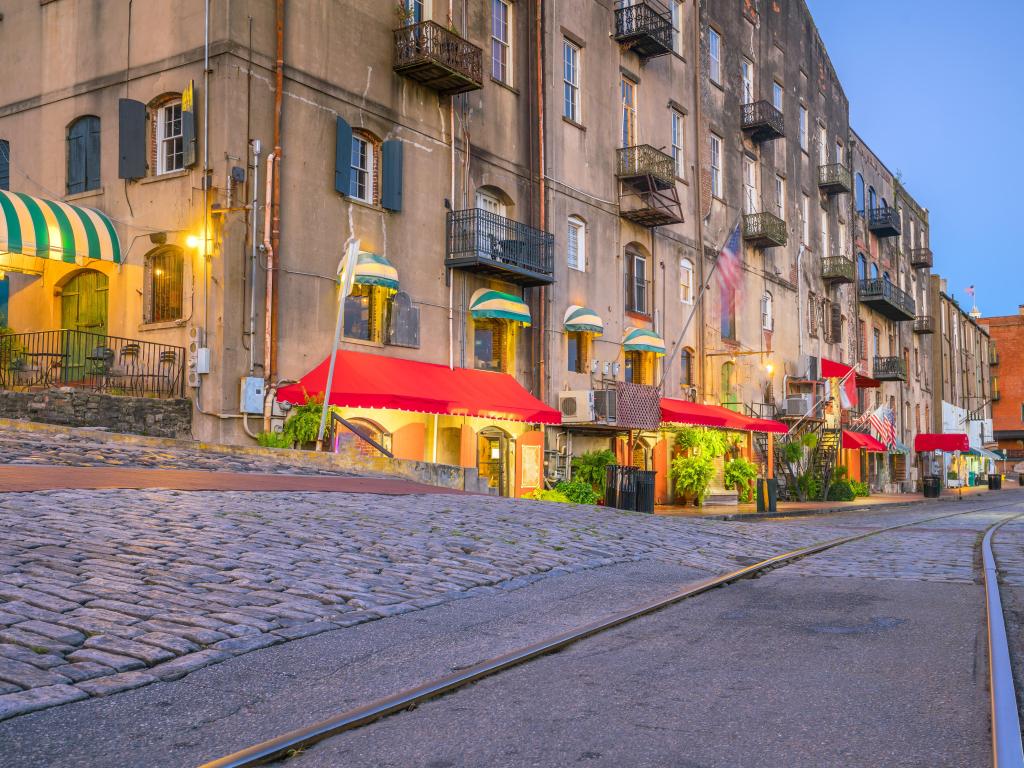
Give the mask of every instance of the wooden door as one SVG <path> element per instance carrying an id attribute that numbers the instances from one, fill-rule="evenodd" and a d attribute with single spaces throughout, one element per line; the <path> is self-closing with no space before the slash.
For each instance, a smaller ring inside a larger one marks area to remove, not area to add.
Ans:
<path id="1" fill-rule="evenodd" d="M 86 357 L 97 347 L 106 345 L 106 341 L 89 334 L 108 335 L 108 277 L 94 270 L 85 270 L 72 277 L 63 287 L 61 298 L 61 328 L 68 332 L 64 334 L 64 358 L 62 362 L 62 380 L 67 383 L 79 381 L 85 376 Z"/>

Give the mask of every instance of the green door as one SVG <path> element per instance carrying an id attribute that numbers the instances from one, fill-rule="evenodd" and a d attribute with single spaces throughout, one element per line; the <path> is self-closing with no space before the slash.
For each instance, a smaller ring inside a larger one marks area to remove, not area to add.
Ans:
<path id="1" fill-rule="evenodd" d="M 86 359 L 96 347 L 107 345 L 105 340 L 87 334 L 108 335 L 108 277 L 94 270 L 84 270 L 76 275 L 64 285 L 61 298 L 61 327 L 67 331 L 64 341 L 64 358 L 62 362 L 62 380 L 66 383 L 81 381 L 86 371 Z"/>

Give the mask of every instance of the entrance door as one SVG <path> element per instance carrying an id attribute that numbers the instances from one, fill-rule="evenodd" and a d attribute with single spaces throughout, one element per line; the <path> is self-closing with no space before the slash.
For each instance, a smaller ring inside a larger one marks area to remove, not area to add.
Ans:
<path id="1" fill-rule="evenodd" d="M 78 332 L 85 332 L 105 336 L 108 332 L 108 276 L 94 270 L 83 270 L 70 279 L 63 287 L 61 298 L 61 328 L 72 332 L 65 334 L 62 367 L 62 381 L 73 382 L 82 380 L 86 371 L 86 358 L 95 348 L 106 344 L 104 340 Z"/>
<path id="2" fill-rule="evenodd" d="M 487 428 L 480 432 L 478 440 L 478 469 L 480 476 L 487 479 L 489 488 L 495 488 L 500 496 L 509 496 L 508 446 L 509 442 L 507 434 L 496 428 Z"/>

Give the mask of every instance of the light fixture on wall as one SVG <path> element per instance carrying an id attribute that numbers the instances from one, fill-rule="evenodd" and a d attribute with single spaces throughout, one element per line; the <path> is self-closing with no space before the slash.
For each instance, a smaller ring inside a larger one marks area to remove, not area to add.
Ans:
<path id="1" fill-rule="evenodd" d="M 194 249 L 198 248 L 201 242 L 200 238 L 193 234 L 189 234 L 185 240 L 186 244 L 190 249 Z"/>

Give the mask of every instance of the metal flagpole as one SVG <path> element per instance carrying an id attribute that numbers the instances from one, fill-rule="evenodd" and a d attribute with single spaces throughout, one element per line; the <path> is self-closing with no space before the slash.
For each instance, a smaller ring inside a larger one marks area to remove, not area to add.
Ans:
<path id="1" fill-rule="evenodd" d="M 333 381 L 336 363 L 336 358 L 343 326 L 345 301 L 347 296 L 351 293 L 358 256 L 360 240 L 353 238 L 349 238 L 346 243 L 346 255 L 340 260 L 338 270 L 341 286 L 336 324 L 327 377 L 324 390 L 324 397 L 316 444 L 316 451 L 322 451 L 330 398 L 330 391 Z"/>

